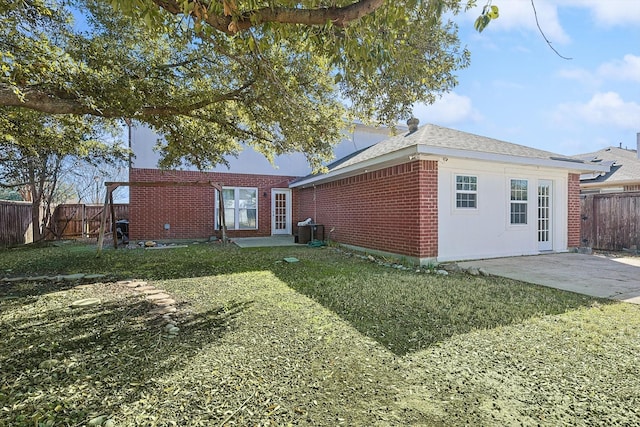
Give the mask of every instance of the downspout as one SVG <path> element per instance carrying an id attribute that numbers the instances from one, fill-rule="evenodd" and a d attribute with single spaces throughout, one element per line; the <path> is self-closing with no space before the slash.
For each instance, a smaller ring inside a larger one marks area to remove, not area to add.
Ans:
<path id="1" fill-rule="evenodd" d="M 317 204 L 316 191 L 316 187 L 314 184 L 313 188 L 314 194 L 313 192 L 314 210 L 314 217 L 313 219 L 314 223 L 317 223 Z"/>

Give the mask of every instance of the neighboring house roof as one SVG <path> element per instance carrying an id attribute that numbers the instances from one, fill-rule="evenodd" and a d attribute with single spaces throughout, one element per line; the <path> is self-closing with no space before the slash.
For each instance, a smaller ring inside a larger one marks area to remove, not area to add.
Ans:
<path id="1" fill-rule="evenodd" d="M 634 184 L 640 184 L 640 160 L 638 157 L 637 150 L 631 150 L 615 147 L 609 147 L 595 152 L 576 155 L 575 157 L 583 160 L 592 164 L 599 164 L 609 168 L 607 172 L 593 173 L 589 173 L 581 175 L 581 185 L 597 187 Z"/>
<path id="2" fill-rule="evenodd" d="M 352 154 L 327 166 L 327 172 L 323 174 L 310 175 L 292 182 L 291 186 L 296 187 L 336 179 L 342 176 L 358 173 L 365 169 L 403 163 L 417 155 L 432 155 L 490 161 L 561 168 L 581 172 L 601 172 L 605 170 L 601 165 L 587 163 L 577 159 L 533 148 L 430 124 L 426 124 L 415 131 L 395 136 Z"/>

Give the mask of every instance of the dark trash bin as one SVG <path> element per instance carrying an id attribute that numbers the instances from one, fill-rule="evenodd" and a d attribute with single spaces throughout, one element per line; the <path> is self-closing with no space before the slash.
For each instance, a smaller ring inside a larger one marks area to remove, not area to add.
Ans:
<path id="1" fill-rule="evenodd" d="M 300 226 L 298 230 L 298 239 L 297 243 L 302 244 L 307 244 L 311 239 L 311 228 L 310 224 L 305 226 Z"/>
<path id="2" fill-rule="evenodd" d="M 123 244 L 124 243 L 128 242 L 129 232 L 129 222 L 127 219 L 124 219 L 116 221 L 116 231 L 118 240 L 122 240 Z"/>
<path id="3" fill-rule="evenodd" d="M 324 241 L 324 225 L 318 224 L 309 224 L 304 226 L 299 226 L 298 233 L 298 243 L 302 244 L 306 244 L 313 240 L 317 240 Z"/>

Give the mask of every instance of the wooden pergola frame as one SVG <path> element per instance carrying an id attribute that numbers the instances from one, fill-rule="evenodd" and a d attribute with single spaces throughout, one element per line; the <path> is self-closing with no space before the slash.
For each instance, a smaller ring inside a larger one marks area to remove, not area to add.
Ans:
<path id="1" fill-rule="evenodd" d="M 162 181 L 130 181 L 126 182 L 104 182 L 107 190 L 105 197 L 100 226 L 97 248 L 97 258 L 101 255 L 103 247 L 107 215 L 107 207 L 109 207 L 112 221 L 111 228 L 113 235 L 114 248 L 118 249 L 115 213 L 113 205 L 113 191 L 122 186 L 135 187 L 177 187 L 181 186 L 190 187 L 209 187 L 218 190 L 218 200 L 221 207 L 218 211 L 219 216 L 218 220 L 221 227 L 222 235 L 222 242 L 227 243 L 226 231 L 225 214 L 222 186 L 222 183 L 207 181 L 188 181 L 184 182 Z"/>

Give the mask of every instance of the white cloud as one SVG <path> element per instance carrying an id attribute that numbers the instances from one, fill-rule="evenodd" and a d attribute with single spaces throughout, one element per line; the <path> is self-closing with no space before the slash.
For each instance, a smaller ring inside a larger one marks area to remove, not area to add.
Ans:
<path id="1" fill-rule="evenodd" d="M 624 56 L 623 60 L 618 60 L 602 64 L 597 71 L 600 76 L 617 80 L 633 81 L 640 82 L 640 56 L 637 56 L 630 54 Z"/>
<path id="2" fill-rule="evenodd" d="M 597 93 L 586 103 L 567 103 L 558 105 L 554 113 L 554 121 L 560 124 L 567 125 L 582 125 L 584 124 L 609 126 L 613 128 L 628 129 L 637 129 L 640 125 L 640 104 L 633 102 L 625 102 L 618 93 L 612 92 Z"/>
<path id="3" fill-rule="evenodd" d="M 431 123 L 436 124 L 447 125 L 461 122 L 467 120 L 477 121 L 481 119 L 481 115 L 473 108 L 471 99 L 469 97 L 458 95 L 454 93 L 446 93 L 432 105 L 416 104 L 413 113 L 415 117 L 419 119 L 421 124 Z"/>
<path id="4" fill-rule="evenodd" d="M 640 1 L 634 0 L 562 0 L 558 2 L 561 6 L 569 6 L 585 8 L 589 9 L 592 17 L 595 23 L 600 26 L 609 27 L 619 25 L 640 24 Z"/>
<path id="5" fill-rule="evenodd" d="M 557 4 L 547 0 L 535 0 L 535 13 L 530 1 L 520 0 L 500 0 L 492 4 L 499 7 L 499 18 L 491 21 L 485 31 L 491 31 L 498 30 L 502 31 L 523 30 L 538 32 L 536 21 L 536 15 L 543 31 L 547 38 L 555 44 L 565 44 L 570 42 L 570 38 L 559 23 Z M 475 20 L 481 13 L 484 2 L 479 2 L 479 6 L 467 11 L 465 15 Z"/>
<path id="6" fill-rule="evenodd" d="M 640 24 L 640 1 L 636 0 L 533 0 L 536 13 L 534 11 L 531 0 L 500 0 L 492 3 L 499 7 L 499 18 L 491 22 L 485 31 L 505 31 L 522 30 L 539 32 L 536 23 L 536 15 L 542 30 L 547 38 L 554 44 L 566 44 L 571 42 L 571 37 L 567 34 L 562 26 L 559 9 L 568 8 L 574 8 L 587 9 L 596 25 L 603 27 L 608 27 Z M 478 2 L 477 6 L 462 14 L 465 20 L 475 20 L 480 14 L 485 2 Z M 585 25 L 592 24 L 585 21 Z"/>
<path id="7" fill-rule="evenodd" d="M 578 82 L 585 85 L 592 86 L 596 86 L 600 84 L 600 80 L 591 72 L 587 70 L 579 68 L 575 68 L 571 69 L 563 69 L 559 70 L 557 74 L 559 77 Z"/>
<path id="8" fill-rule="evenodd" d="M 633 82 L 640 82 L 640 56 L 636 56 L 631 54 L 627 54 L 620 60 L 615 60 L 608 62 L 602 64 L 593 72 L 580 68 L 566 69 L 561 69 L 557 74 L 559 77 L 574 81 L 591 86 L 597 86 L 602 84 L 606 80 L 628 81 Z"/>

